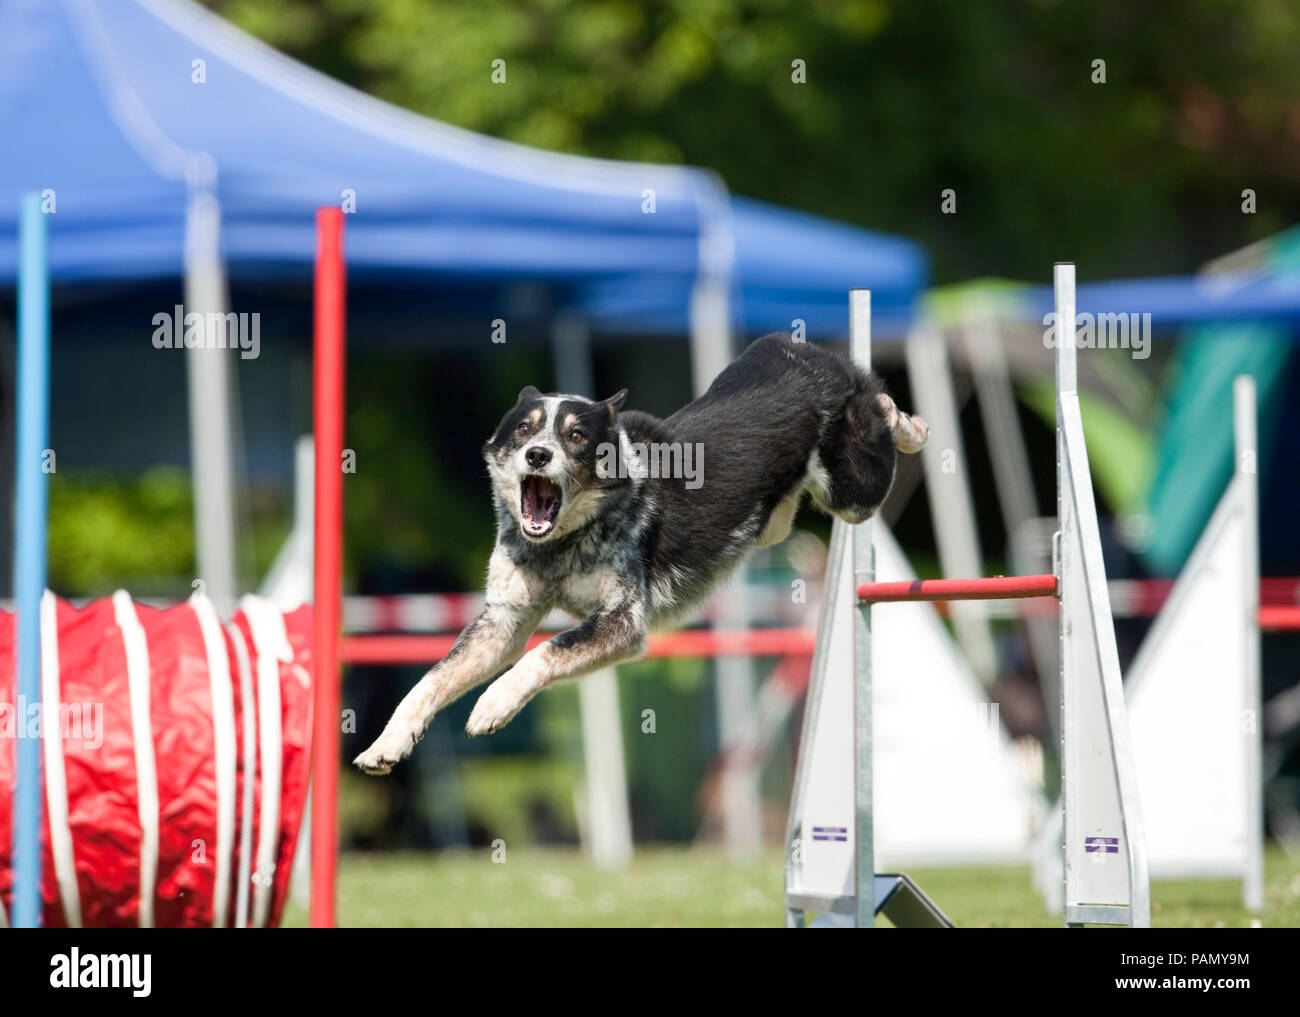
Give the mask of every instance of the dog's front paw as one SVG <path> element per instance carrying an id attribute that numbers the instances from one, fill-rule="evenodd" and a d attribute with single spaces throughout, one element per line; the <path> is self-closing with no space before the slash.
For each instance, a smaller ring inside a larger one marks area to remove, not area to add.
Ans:
<path id="1" fill-rule="evenodd" d="M 530 697 L 521 693 L 514 683 L 502 678 L 491 684 L 477 701 L 466 725 L 466 732 L 471 736 L 475 736 L 493 733 L 503 727 L 520 712 Z"/>
<path id="2" fill-rule="evenodd" d="M 397 727 L 390 727 L 367 749 L 354 759 L 354 764 L 365 773 L 378 776 L 388 774 L 396 764 L 409 755 L 417 739 L 410 731 Z"/>

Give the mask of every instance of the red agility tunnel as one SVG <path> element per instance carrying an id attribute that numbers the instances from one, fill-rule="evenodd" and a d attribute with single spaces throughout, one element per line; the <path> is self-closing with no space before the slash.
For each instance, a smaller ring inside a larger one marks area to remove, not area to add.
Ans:
<path id="1" fill-rule="evenodd" d="M 168 927 L 273 926 L 280 920 L 308 787 L 312 714 L 312 616 L 307 606 L 286 615 L 261 598 L 245 597 L 231 621 L 223 623 L 205 596 L 163 610 L 142 606 L 122 592 L 79 608 L 47 593 L 41 607 L 41 704 L 16 703 L 14 676 L 14 615 L 0 611 L 0 902 L 9 914 L 12 890 L 12 803 L 17 738 L 40 730 L 43 739 L 42 924 L 48 927 Z"/>

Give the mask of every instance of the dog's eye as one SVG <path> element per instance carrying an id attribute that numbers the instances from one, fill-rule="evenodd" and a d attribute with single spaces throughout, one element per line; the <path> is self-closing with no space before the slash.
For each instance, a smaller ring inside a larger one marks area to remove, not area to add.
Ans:
<path id="1" fill-rule="evenodd" d="M 585 433 L 579 429 L 574 429 L 569 432 L 568 437 L 574 444 L 581 444 L 586 438 Z"/>
<path id="2" fill-rule="evenodd" d="M 531 429 L 529 423 L 523 422 L 517 427 L 516 432 L 518 436 L 524 436 L 530 433 Z"/>

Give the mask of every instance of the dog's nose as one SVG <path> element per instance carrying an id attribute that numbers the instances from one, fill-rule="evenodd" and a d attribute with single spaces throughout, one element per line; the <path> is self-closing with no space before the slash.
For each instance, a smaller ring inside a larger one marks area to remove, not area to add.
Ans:
<path id="1" fill-rule="evenodd" d="M 526 450 L 525 458 L 529 466 L 535 469 L 540 469 L 550 462 L 552 458 L 552 453 L 549 449 L 539 446 L 535 446 Z"/>

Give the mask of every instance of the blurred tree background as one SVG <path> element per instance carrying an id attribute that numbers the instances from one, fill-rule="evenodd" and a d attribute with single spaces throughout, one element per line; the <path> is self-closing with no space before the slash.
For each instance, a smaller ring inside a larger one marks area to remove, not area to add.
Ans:
<path id="1" fill-rule="evenodd" d="M 816 3 L 734 0 L 204 0 L 210 8 L 276 48 L 367 92 L 451 124 L 538 147 L 615 158 L 689 163 L 717 169 L 735 192 L 917 238 L 931 249 L 939 282 L 984 275 L 1038 278 L 1043 264 L 1070 254 L 1085 276 L 1177 273 L 1293 223 L 1300 215 L 1300 8 L 1287 0 L 1152 0 L 1139 4 L 1022 0 L 993 4 L 904 0 L 831 0 Z M 957 216 L 941 214 L 940 193 L 956 191 Z M 1258 214 L 1242 215 L 1242 190 L 1258 194 Z M 807 84 L 792 84 L 792 61 L 804 61 Z M 492 83 L 491 64 L 506 61 L 506 83 Z"/>

